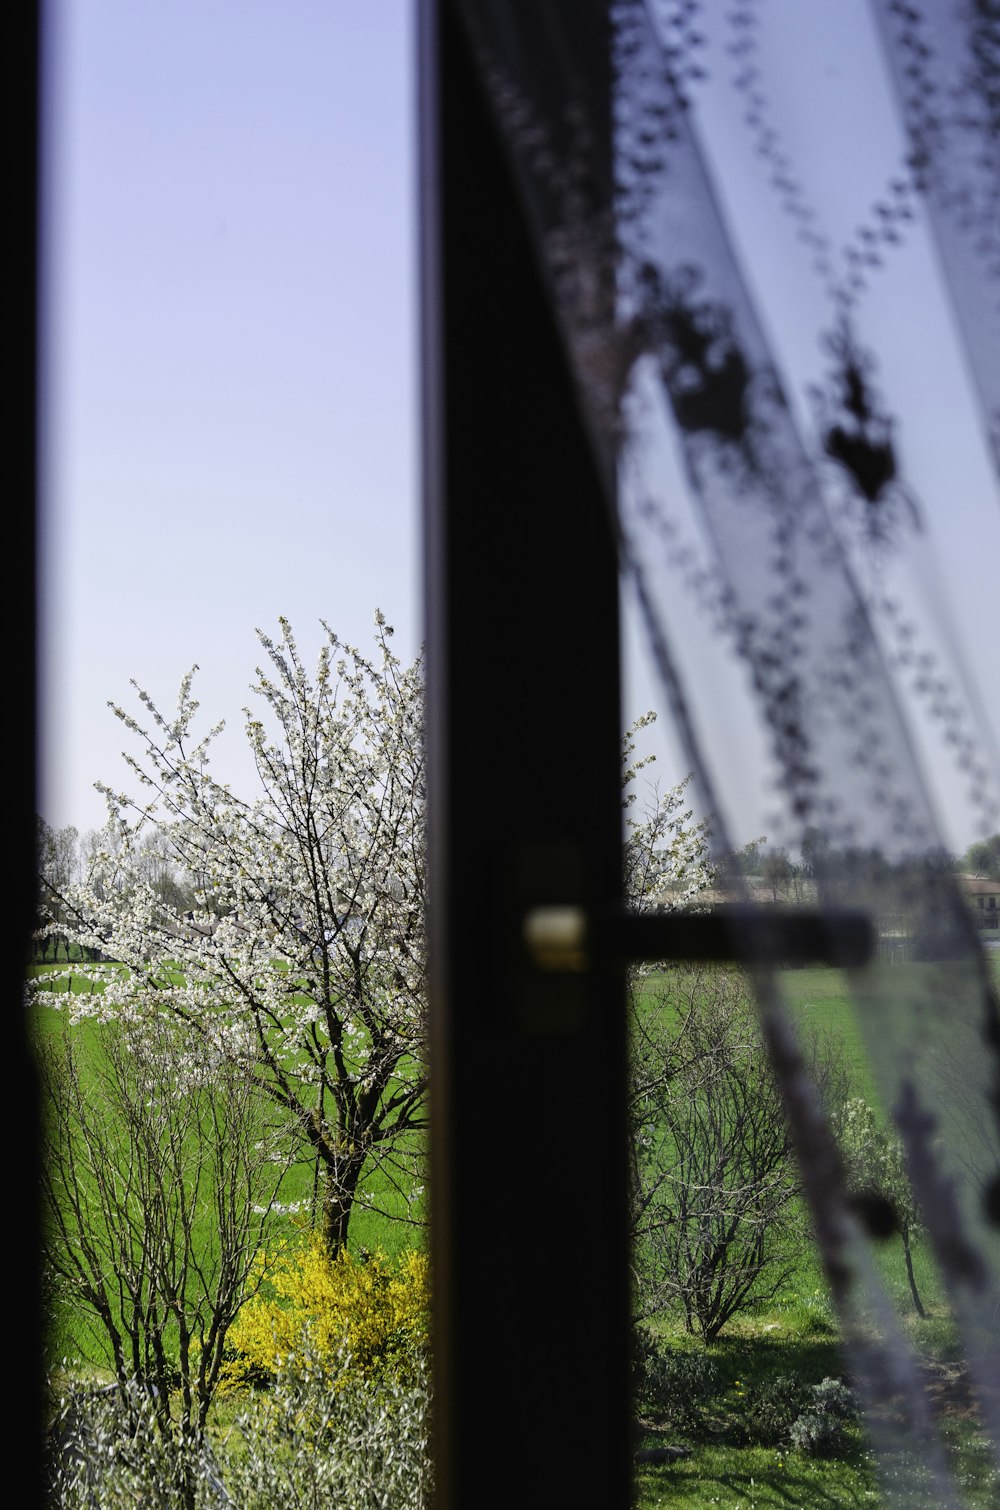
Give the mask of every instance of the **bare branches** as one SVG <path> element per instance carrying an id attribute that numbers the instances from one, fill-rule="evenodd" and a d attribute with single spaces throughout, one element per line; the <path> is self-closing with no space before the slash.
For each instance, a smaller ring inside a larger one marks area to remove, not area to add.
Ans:
<path id="1" fill-rule="evenodd" d="M 799 1175 L 779 1089 L 763 1046 L 749 983 L 737 969 L 687 967 L 670 971 L 660 988 L 633 995 L 633 1070 L 630 1110 L 633 1243 L 635 1247 L 635 1307 L 641 1319 L 671 1306 L 682 1310 L 688 1329 L 711 1341 L 732 1316 L 775 1297 L 789 1278 L 807 1240 L 799 1208 Z M 836 1057 L 817 1044 L 813 1056 L 814 1083 L 825 1098 L 843 1097 Z"/>
<path id="2" fill-rule="evenodd" d="M 182 1428 L 200 1432 L 219 1376 L 226 1334 L 247 1291 L 292 1149 L 286 1133 L 276 1134 L 268 1107 L 244 1075 L 223 1061 L 208 1070 L 193 1057 L 191 1036 L 175 1021 L 160 1019 L 106 1023 L 99 1035 L 59 1034 L 39 1045 L 46 1124 L 43 1166 L 44 1254 L 58 1296 L 93 1318 L 123 1391 L 137 1380 L 157 1405 L 165 1429 L 171 1429 L 168 1402 L 175 1381 L 182 1388 Z"/>

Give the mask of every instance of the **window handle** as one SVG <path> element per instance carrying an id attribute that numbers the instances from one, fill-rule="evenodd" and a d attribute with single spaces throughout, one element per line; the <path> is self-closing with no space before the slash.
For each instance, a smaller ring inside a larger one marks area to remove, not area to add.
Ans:
<path id="1" fill-rule="evenodd" d="M 537 969 L 556 971 L 579 971 L 587 968 L 595 957 L 628 961 L 739 961 L 749 964 L 826 964 L 849 969 L 869 963 L 875 951 L 876 933 L 869 915 L 857 909 L 793 909 L 747 904 L 726 904 L 704 913 L 671 912 L 617 913 L 592 918 L 583 907 L 571 905 L 538 905 L 525 912 L 522 934 L 526 949 Z"/>

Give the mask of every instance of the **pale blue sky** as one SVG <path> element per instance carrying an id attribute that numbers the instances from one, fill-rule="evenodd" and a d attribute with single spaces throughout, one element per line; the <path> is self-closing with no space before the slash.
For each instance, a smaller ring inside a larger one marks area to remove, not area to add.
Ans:
<path id="1" fill-rule="evenodd" d="M 376 605 L 395 623 L 400 653 L 410 657 L 418 645 L 413 131 L 414 111 L 410 6 L 403 0 L 238 1 L 57 0 L 49 6 L 48 415 L 44 527 L 46 594 L 43 809 L 51 821 L 88 827 L 104 821 L 94 779 L 122 780 L 122 731 L 104 704 L 128 697 L 133 676 L 170 707 L 183 671 L 197 661 L 203 709 L 237 730 L 258 650 L 253 630 L 288 615 L 312 659 L 322 616 L 343 636 L 368 645 Z M 245 773 L 233 739 L 234 780 Z"/>
<path id="2" fill-rule="evenodd" d="M 182 673 L 196 660 L 205 715 L 229 718 L 224 773 L 241 785 L 252 777 L 241 751 L 240 712 L 258 655 L 253 630 L 287 614 L 311 660 L 322 616 L 347 638 L 367 644 L 376 605 L 396 624 L 399 652 L 410 657 L 420 642 L 414 50 L 410 0 L 170 0 L 55 0 L 47 7 L 48 119 L 46 430 L 43 519 L 45 596 L 42 810 L 52 823 L 94 827 L 104 814 L 93 780 L 123 781 L 122 733 L 105 702 L 128 700 L 133 675 L 169 708 Z M 996 593 L 1000 511 L 931 252 L 917 235 L 867 308 L 885 363 L 880 379 L 907 423 L 900 439 L 906 465 L 944 522 L 929 551 L 951 588 L 954 614 L 977 667 L 988 712 L 1000 702 Z M 893 169 L 899 142 L 862 0 L 780 0 L 769 40 L 782 109 L 806 171 L 823 173 L 835 241 L 851 232 Z M 703 97 L 703 131 L 770 335 L 798 394 L 822 366 L 816 342 L 823 304 L 787 224 L 768 198 L 730 90 L 714 87 Z M 705 711 L 705 739 L 743 765 L 728 689 Z M 760 796 L 750 778 L 729 783 L 748 800 L 733 822 L 740 838 L 760 832 Z M 656 694 L 642 666 L 629 672 L 629 712 L 646 707 Z M 669 739 L 661 746 L 665 780 L 683 773 Z M 965 843 L 965 817 L 955 808 L 949 838 Z M 716 53 L 716 79 L 733 71 Z M 697 635 L 686 646 L 697 673 Z"/>

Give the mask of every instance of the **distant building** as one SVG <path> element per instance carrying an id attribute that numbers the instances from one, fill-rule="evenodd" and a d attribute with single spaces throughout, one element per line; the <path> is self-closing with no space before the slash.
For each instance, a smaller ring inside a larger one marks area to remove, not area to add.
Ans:
<path id="1" fill-rule="evenodd" d="M 958 877 L 972 908 L 978 927 L 985 930 L 1000 930 L 1000 881 L 963 874 Z"/>

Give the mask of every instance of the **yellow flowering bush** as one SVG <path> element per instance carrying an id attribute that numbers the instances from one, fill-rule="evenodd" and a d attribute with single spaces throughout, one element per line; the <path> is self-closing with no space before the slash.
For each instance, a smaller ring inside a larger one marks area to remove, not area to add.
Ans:
<path id="1" fill-rule="evenodd" d="M 422 1253 L 408 1249 L 394 1266 L 381 1252 L 354 1258 L 346 1249 L 331 1259 L 319 1234 L 311 1234 L 304 1243 L 291 1244 L 262 1261 L 265 1275 L 260 1292 L 243 1307 L 228 1336 L 235 1357 L 226 1370 L 231 1382 L 275 1372 L 280 1362 L 308 1350 L 321 1361 L 350 1374 L 371 1377 L 398 1370 L 427 1344 L 429 1291 L 427 1259 Z"/>

